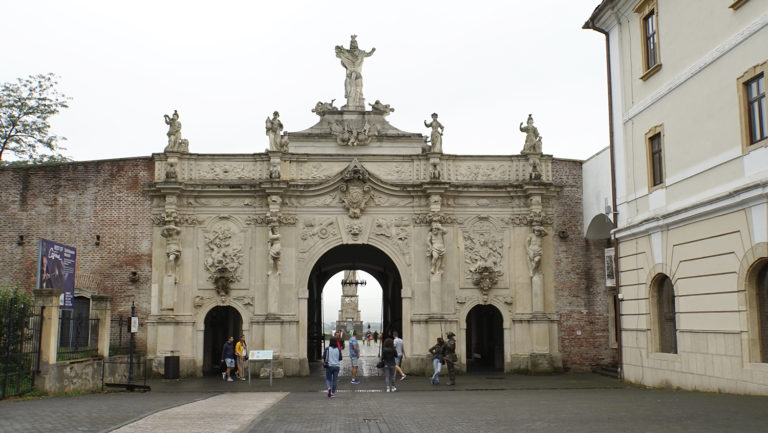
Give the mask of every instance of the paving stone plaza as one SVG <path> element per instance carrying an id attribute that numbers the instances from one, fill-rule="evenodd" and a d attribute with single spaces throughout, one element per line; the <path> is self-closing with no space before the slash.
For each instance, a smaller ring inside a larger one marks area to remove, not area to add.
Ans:
<path id="1" fill-rule="evenodd" d="M 635 387 L 612 378 L 591 374 L 571 374 L 536 376 L 516 375 L 459 375 L 455 387 L 430 385 L 427 377 L 411 376 L 397 382 L 396 393 L 384 393 L 383 379 L 375 368 L 376 346 L 363 346 L 361 384 L 349 383 L 349 360 L 345 358 L 336 399 L 326 398 L 323 367 L 313 364 L 311 376 L 275 379 L 271 388 L 268 379 L 226 382 L 217 377 L 150 381 L 151 391 L 144 393 L 117 392 L 42 399 L 0 402 L 0 431 L 6 433 L 39 432 L 227 432 L 536 432 L 764 432 L 768 417 L 768 398 Z M 504 401 L 505 410 L 499 410 L 499 401 Z"/>

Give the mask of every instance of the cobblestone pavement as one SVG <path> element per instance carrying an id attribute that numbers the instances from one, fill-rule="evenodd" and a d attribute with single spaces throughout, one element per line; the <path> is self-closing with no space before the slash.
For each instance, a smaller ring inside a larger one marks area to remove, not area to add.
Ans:
<path id="1" fill-rule="evenodd" d="M 180 419 L 186 433 L 197 431 L 223 432 L 221 418 L 234 410 L 240 418 L 228 431 L 265 432 L 553 432 L 765 432 L 768 424 L 768 398 L 638 388 L 601 376 L 589 374 L 570 374 L 545 376 L 493 375 L 459 375 L 456 386 L 431 386 L 427 377 L 411 375 L 397 383 L 398 392 L 384 393 L 382 377 L 362 377 L 359 385 L 349 383 L 349 377 L 341 377 L 337 398 L 329 399 L 324 392 L 323 368 L 313 364 L 311 377 L 275 379 L 271 388 L 268 379 L 228 382 L 215 377 L 150 381 L 152 391 L 145 393 L 111 393 L 21 401 L 0 401 L 0 432 L 107 432 L 125 426 L 125 431 L 177 432 Z M 243 406 L 227 405 L 227 399 L 252 402 Z M 168 408 L 177 408 L 166 413 L 160 411 Z"/>
<path id="2" fill-rule="evenodd" d="M 503 391 L 415 392 L 340 392 L 333 400 L 320 393 L 295 393 L 288 396 L 256 420 L 246 432 L 439 432 L 443 433 L 494 432 L 612 432 L 765 432 L 768 428 L 768 398 L 629 388 L 617 389 L 521 390 Z"/>

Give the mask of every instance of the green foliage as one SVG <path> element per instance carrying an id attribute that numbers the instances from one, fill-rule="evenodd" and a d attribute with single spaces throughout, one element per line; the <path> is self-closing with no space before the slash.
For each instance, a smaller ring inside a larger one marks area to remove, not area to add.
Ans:
<path id="1" fill-rule="evenodd" d="M 22 344 L 21 332 L 28 314 L 32 311 L 33 305 L 33 301 L 32 296 L 28 293 L 23 291 L 19 291 L 17 286 L 13 288 L 6 286 L 0 287 L 0 347 L 7 348 L 16 346 Z"/>
<path id="2" fill-rule="evenodd" d="M 18 78 L 16 83 L 11 82 L 0 84 L 0 165 L 18 165 L 51 163 L 69 161 L 69 159 L 58 152 L 65 149 L 58 144 L 66 138 L 49 134 L 50 125 L 48 119 L 59 112 L 61 108 L 67 108 L 68 98 L 56 90 L 57 80 L 53 73 L 31 76 L 25 79 Z M 12 152 L 17 160 L 10 163 L 2 160 L 5 151 Z"/>

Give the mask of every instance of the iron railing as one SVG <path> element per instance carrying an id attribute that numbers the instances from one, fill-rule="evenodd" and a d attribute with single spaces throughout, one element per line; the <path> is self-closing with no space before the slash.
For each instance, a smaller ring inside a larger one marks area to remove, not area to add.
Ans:
<path id="1" fill-rule="evenodd" d="M 98 357 L 98 341 L 99 319 L 95 318 L 88 318 L 84 316 L 68 317 L 63 314 L 60 319 L 59 338 L 57 361 L 64 361 L 81 359 L 94 357 Z"/>
<path id="2" fill-rule="evenodd" d="M 23 304 L 17 305 L 13 298 L 0 305 L 0 399 L 12 396 L 25 394 L 33 390 L 35 376 L 39 369 L 39 361 L 42 307 L 38 309 Z"/>

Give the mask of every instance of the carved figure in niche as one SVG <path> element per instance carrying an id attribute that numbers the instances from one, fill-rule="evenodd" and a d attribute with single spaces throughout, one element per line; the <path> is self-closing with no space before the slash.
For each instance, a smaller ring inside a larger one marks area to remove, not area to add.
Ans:
<path id="1" fill-rule="evenodd" d="M 279 163 L 275 162 L 273 162 L 270 166 L 269 177 L 270 179 L 279 180 L 281 177 L 281 172 Z"/>
<path id="2" fill-rule="evenodd" d="M 526 134 L 526 137 L 524 147 L 522 153 L 542 153 L 542 138 L 539 134 L 538 130 L 533 124 L 534 122 L 531 114 L 529 114 L 526 126 L 523 126 L 522 121 L 520 124 L 520 131 Z"/>
<path id="3" fill-rule="evenodd" d="M 539 162 L 535 159 L 531 159 L 529 163 L 530 163 L 530 167 L 531 171 L 529 175 L 530 180 L 532 180 L 537 181 L 542 179 L 542 174 L 539 168 Z"/>
<path id="4" fill-rule="evenodd" d="M 310 111 L 322 117 L 327 113 L 333 111 L 339 111 L 339 109 L 332 104 L 336 99 L 332 99 L 330 103 L 326 102 L 318 101 L 315 106 L 316 107 Z"/>
<path id="5" fill-rule="evenodd" d="M 173 116 L 164 115 L 165 123 L 170 126 L 167 133 L 168 139 L 168 144 L 164 150 L 165 151 L 185 152 L 188 151 L 188 141 L 181 138 L 181 127 L 182 127 L 177 110 L 174 110 Z"/>
<path id="6" fill-rule="evenodd" d="M 428 239 L 428 251 L 427 256 L 431 258 L 431 274 L 437 274 L 442 273 L 443 267 L 443 259 L 446 249 L 444 242 L 444 236 L 447 232 L 439 222 L 433 222 L 431 226 L 430 233 Z"/>
<path id="7" fill-rule="evenodd" d="M 379 101 L 381 100 L 376 100 L 374 104 L 369 104 L 371 107 L 373 112 L 380 113 L 386 116 L 391 113 L 395 111 L 395 109 L 390 107 L 390 104 L 384 104 Z"/>
<path id="8" fill-rule="evenodd" d="M 173 181 L 177 180 L 177 178 L 176 163 L 172 162 L 169 161 L 166 170 L 165 175 L 165 179 L 169 181 Z"/>
<path id="9" fill-rule="evenodd" d="M 528 261 L 529 275 L 532 278 L 542 275 L 541 264 L 543 253 L 542 238 L 548 235 L 548 233 L 542 226 L 534 226 L 532 229 L 532 233 L 527 236 L 526 241 L 526 249 Z"/>
<path id="10" fill-rule="evenodd" d="M 272 119 L 271 120 L 268 116 L 265 123 L 266 130 L 266 134 L 269 138 L 269 149 L 272 151 L 286 151 L 288 148 L 289 142 L 287 137 L 281 134 L 283 130 L 283 125 L 279 118 L 279 111 L 274 111 Z"/>
<path id="11" fill-rule="evenodd" d="M 434 112 L 431 116 L 432 118 L 432 122 L 428 123 L 424 121 L 425 127 L 432 128 L 430 140 L 431 142 L 431 147 L 430 151 L 433 152 L 442 153 L 442 138 L 444 127 L 438 120 L 438 114 Z"/>
<path id="12" fill-rule="evenodd" d="M 364 109 L 364 104 L 362 74 L 362 68 L 364 59 L 371 56 L 375 51 L 375 47 L 369 52 L 359 49 L 356 39 L 357 35 L 351 35 L 350 48 L 346 49 L 342 46 L 335 46 L 336 57 L 340 59 L 342 66 L 346 69 L 345 90 L 345 97 L 348 103 L 342 108 L 360 109 Z"/>
<path id="13" fill-rule="evenodd" d="M 441 176 L 439 161 L 435 162 L 432 162 L 431 165 L 430 174 L 430 178 L 433 180 L 440 180 Z"/>
<path id="14" fill-rule="evenodd" d="M 279 226 L 276 224 L 270 224 L 270 230 L 268 240 L 269 249 L 270 267 L 270 271 L 268 271 L 268 275 L 279 274 L 279 263 L 281 252 L 281 246 L 279 230 Z"/>

